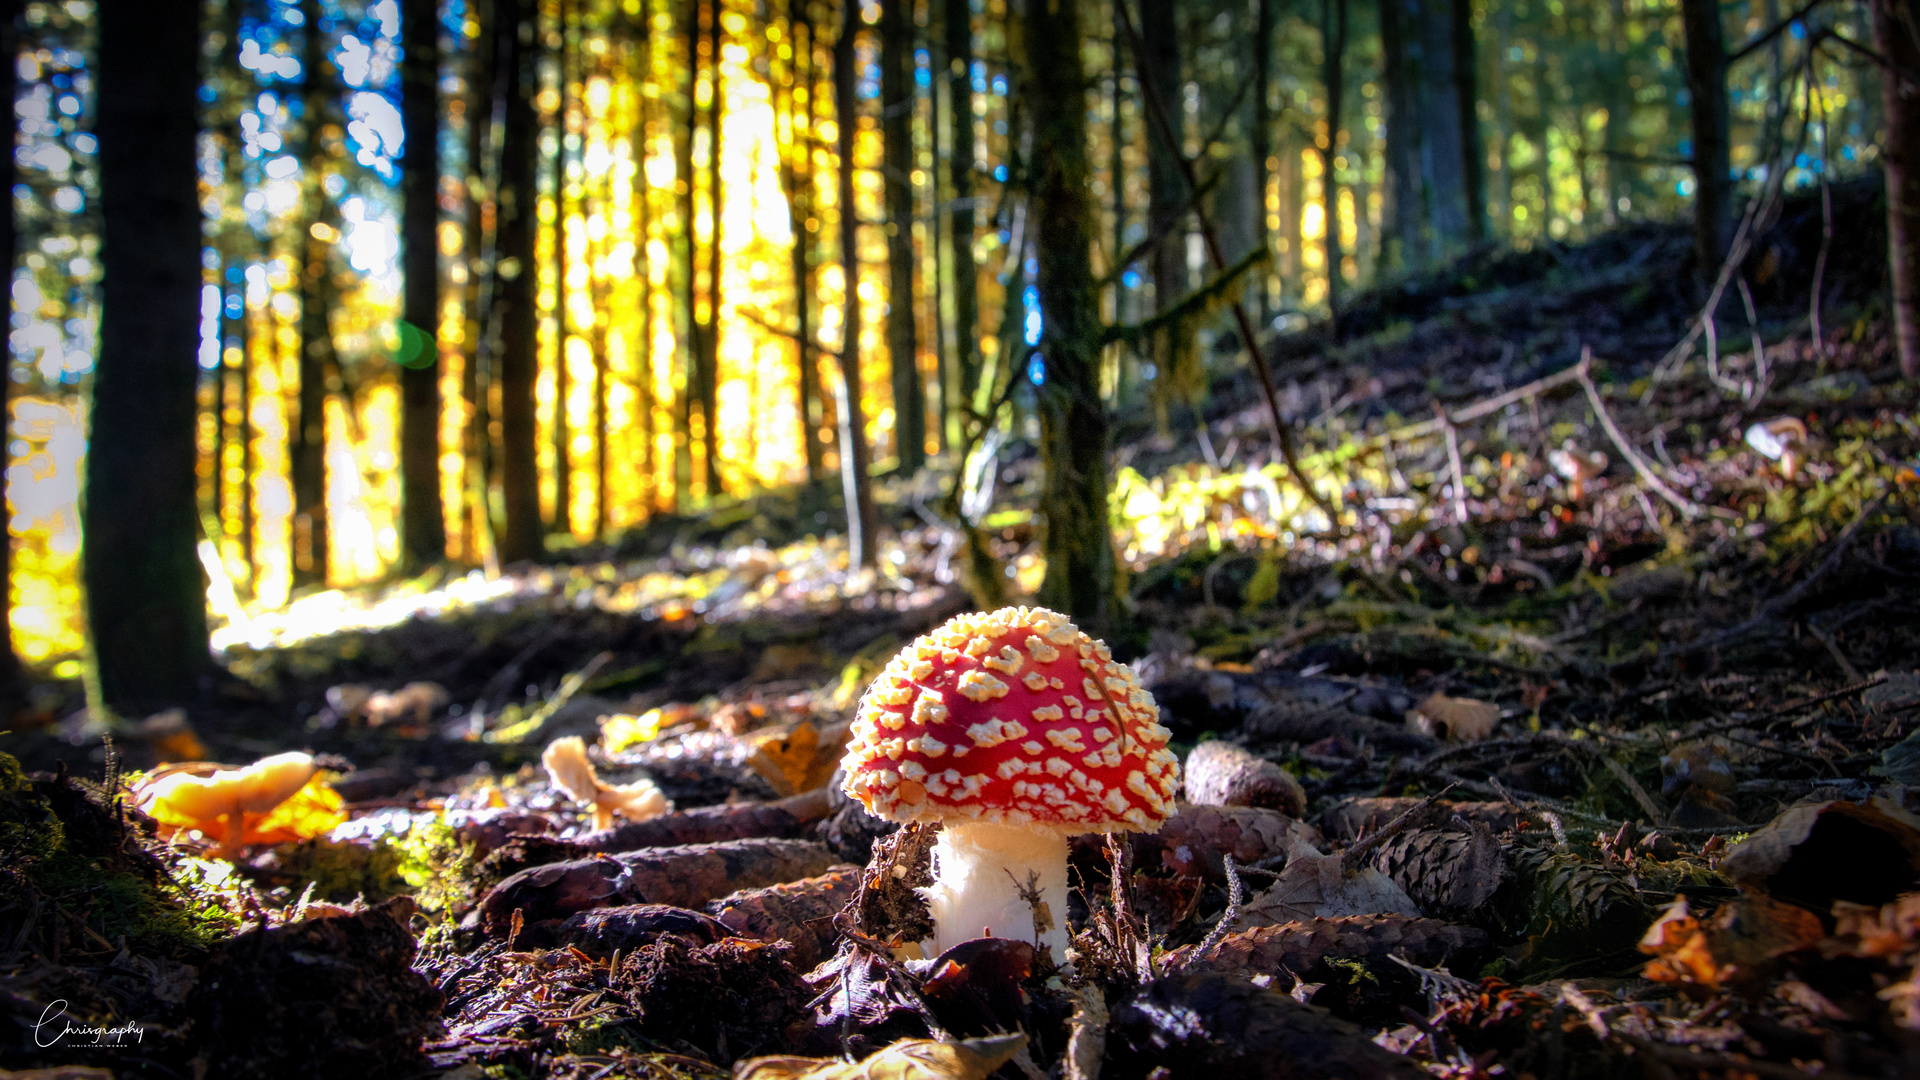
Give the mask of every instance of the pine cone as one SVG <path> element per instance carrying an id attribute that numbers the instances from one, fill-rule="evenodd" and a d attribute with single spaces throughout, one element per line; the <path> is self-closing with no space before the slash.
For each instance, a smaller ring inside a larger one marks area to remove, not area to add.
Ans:
<path id="1" fill-rule="evenodd" d="M 1485 822 L 1476 822 L 1471 830 L 1412 829 L 1392 838 L 1373 852 L 1372 865 L 1388 875 L 1429 915 L 1475 924 L 1489 916 L 1488 904 L 1507 876 L 1509 870 L 1498 840 Z"/>
<path id="2" fill-rule="evenodd" d="M 1203 956 L 1196 946 L 1187 946 L 1164 953 L 1163 964 L 1167 971 L 1217 971 L 1253 975 L 1289 972 L 1303 980 L 1325 982 L 1335 976 L 1327 960 L 1356 961 L 1371 970 L 1398 970 L 1388 957 L 1397 955 L 1418 966 L 1431 968 L 1446 965 L 1470 973 L 1489 944 L 1488 934 L 1478 929 L 1426 918 L 1397 915 L 1352 915 L 1261 927 L 1227 935 Z"/>

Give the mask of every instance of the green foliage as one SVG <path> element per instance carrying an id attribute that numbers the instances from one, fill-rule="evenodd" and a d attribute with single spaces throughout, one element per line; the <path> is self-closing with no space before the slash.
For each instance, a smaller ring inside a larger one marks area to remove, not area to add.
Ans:
<path id="1" fill-rule="evenodd" d="M 323 837 L 303 842 L 281 851 L 278 856 L 281 869 L 312 885 L 312 898 L 345 904 L 357 898 L 375 902 L 412 890 L 415 886 L 402 874 L 404 859 L 402 851 L 383 838 L 371 844 L 332 841 Z"/>
<path id="2" fill-rule="evenodd" d="M 392 873 L 409 887 L 422 912 L 431 916 L 445 917 L 451 912 L 471 905 L 476 899 L 474 893 L 479 883 L 473 845 L 465 840 L 441 818 L 430 823 L 414 825 L 404 836 L 393 842 L 390 850 L 398 857 Z"/>

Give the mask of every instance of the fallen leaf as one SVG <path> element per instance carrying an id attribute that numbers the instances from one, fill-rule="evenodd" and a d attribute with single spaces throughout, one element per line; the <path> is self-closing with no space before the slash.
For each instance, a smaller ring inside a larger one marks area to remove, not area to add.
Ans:
<path id="1" fill-rule="evenodd" d="M 1332 916 L 1376 914 L 1422 915 L 1414 901 L 1384 873 L 1369 866 L 1347 873 L 1340 855 L 1320 855 L 1297 846 L 1276 882 L 1247 901 L 1231 929 L 1238 930 Z"/>
<path id="2" fill-rule="evenodd" d="M 754 749 L 746 761 L 783 798 L 823 786 L 830 780 L 842 754 L 850 729 L 848 725 L 838 724 L 820 730 L 809 720 L 802 720 L 787 732 L 767 734 L 754 740 Z"/>
<path id="3" fill-rule="evenodd" d="M 781 1056 L 753 1058 L 734 1065 L 733 1080 L 983 1080 L 1024 1048 L 1028 1037 L 1023 1033 L 1007 1035 L 942 1042 L 929 1039 L 903 1039 L 856 1063 L 840 1059 Z"/>
<path id="4" fill-rule="evenodd" d="M 1759 991 L 1776 958 L 1820 943 L 1827 936 L 1819 918 L 1806 909 L 1757 894 L 1744 894 L 1723 904 L 1706 923 L 1694 918 L 1683 895 L 1647 930 L 1639 949 L 1656 956 L 1642 972 L 1649 980 L 1674 984 L 1691 997 L 1706 999 L 1726 987 L 1751 995 Z"/>

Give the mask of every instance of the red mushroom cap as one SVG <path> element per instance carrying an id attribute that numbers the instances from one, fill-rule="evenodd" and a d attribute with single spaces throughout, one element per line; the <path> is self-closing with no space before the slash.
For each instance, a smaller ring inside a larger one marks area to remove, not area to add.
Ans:
<path id="1" fill-rule="evenodd" d="M 1107 647 L 1079 630 L 1065 616 L 1043 609 L 1019 607 L 957 616 L 898 653 L 863 695 L 844 762 L 846 791 L 877 815 L 901 822 L 967 820 L 1057 829 L 1065 833 L 1152 830 L 1167 818 L 1178 782 L 1178 758 L 1166 748 L 1170 732 L 1158 723 L 1158 708 L 1127 666 L 1114 662 Z"/>

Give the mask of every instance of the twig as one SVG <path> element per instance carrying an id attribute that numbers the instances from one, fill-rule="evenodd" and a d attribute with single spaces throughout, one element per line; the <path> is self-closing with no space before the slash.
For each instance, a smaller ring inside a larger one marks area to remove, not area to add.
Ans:
<path id="1" fill-rule="evenodd" d="M 1231 853 L 1226 853 L 1223 859 L 1229 887 L 1228 904 L 1220 918 L 1208 932 L 1193 953 L 1189 965 L 1208 957 L 1226 935 L 1239 916 L 1244 897 L 1241 879 Z"/>
<path id="2" fill-rule="evenodd" d="M 1830 633 L 1821 629 L 1813 620 L 1809 619 L 1803 624 L 1811 635 L 1815 637 L 1827 650 L 1846 676 L 1854 682 L 1859 682 L 1864 678 L 1846 656 Z"/>
<path id="3" fill-rule="evenodd" d="M 1452 501 L 1456 523 L 1464 525 L 1469 522 L 1464 490 L 1464 474 L 1456 429 L 1443 406 L 1436 401 L 1433 405 L 1437 420 L 1445 437 L 1445 443 L 1451 477 Z"/>
<path id="4" fill-rule="evenodd" d="M 1427 797 L 1395 818 L 1380 829 L 1347 848 L 1342 855 L 1342 868 L 1344 872 L 1352 873 L 1368 853 L 1395 836 L 1416 825 L 1428 810 L 1457 786 L 1461 781 L 1455 780 L 1440 791 Z"/>
<path id="5" fill-rule="evenodd" d="M 1449 410 L 1447 416 L 1452 423 L 1459 424 L 1476 420 L 1527 398 L 1543 394 L 1575 380 L 1579 365 L 1574 365 L 1514 389 L 1456 410 Z M 1441 422 L 1436 418 L 1386 432 L 1370 441 L 1403 442 L 1431 435 L 1441 430 Z"/>
<path id="6" fill-rule="evenodd" d="M 1629 462 L 1644 483 L 1677 509 L 1689 520 L 1707 513 L 1706 509 L 1675 492 L 1654 473 L 1649 463 L 1635 450 L 1614 421 L 1589 373 L 1591 358 L 1591 349 L 1583 346 L 1581 362 L 1574 368 L 1575 376 L 1585 392 L 1590 404 L 1615 446 Z"/>

